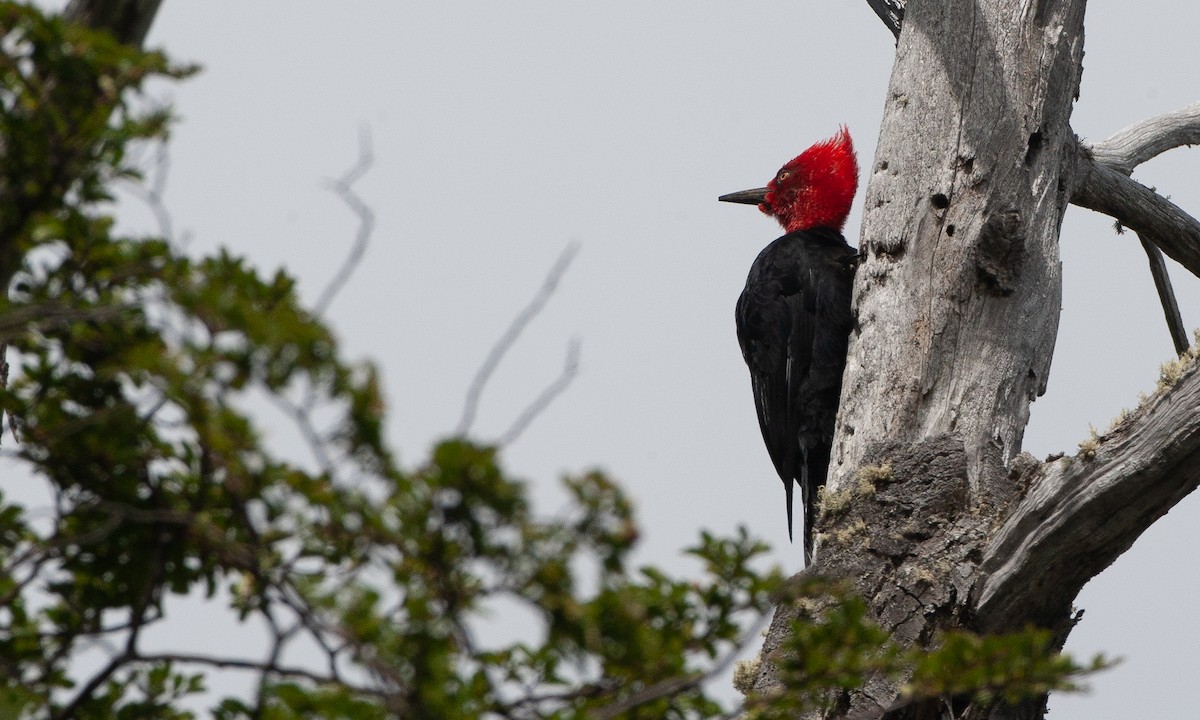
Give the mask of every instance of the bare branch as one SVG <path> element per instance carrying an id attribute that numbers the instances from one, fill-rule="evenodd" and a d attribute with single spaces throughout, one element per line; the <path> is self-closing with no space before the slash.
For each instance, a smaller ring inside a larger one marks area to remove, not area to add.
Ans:
<path id="1" fill-rule="evenodd" d="M 0 390 L 7 390 L 10 368 L 7 358 L 7 342 L 0 342 Z M 15 417 L 10 412 L 0 412 L 0 442 L 2 442 L 6 417 L 9 426 L 12 430 L 14 441 L 20 442 L 19 438 L 17 434 Z"/>
<path id="2" fill-rule="evenodd" d="M 544 389 L 518 416 L 506 431 L 497 440 L 496 445 L 501 447 L 509 445 L 516 440 L 523 431 L 542 413 L 557 396 L 567 389 L 577 374 L 578 370 L 580 349 L 580 342 L 578 338 L 573 338 L 569 343 L 563 369 L 559 377 Z"/>
<path id="3" fill-rule="evenodd" d="M 1141 244 L 1147 255 L 1151 272 L 1174 346 L 1177 354 L 1182 355 L 1187 349 L 1189 345 L 1187 334 L 1173 289 L 1165 261 L 1161 251 L 1158 247 L 1144 238 L 1140 238 Z"/>
<path id="4" fill-rule="evenodd" d="M 1167 113 L 1133 124 L 1102 141 L 1089 146 L 1094 160 L 1126 175 L 1130 175 L 1137 166 L 1171 149 L 1182 146 L 1200 144 L 1200 101 L 1179 110 Z"/>
<path id="5" fill-rule="evenodd" d="M 1165 198 L 1115 169 L 1092 160 L 1084 149 L 1078 157 L 1076 184 L 1071 197 L 1071 203 L 1111 216 L 1157 246 L 1195 275 L 1200 276 L 1200 222 Z"/>
<path id="6" fill-rule="evenodd" d="M 981 567 L 981 579 L 973 591 L 974 605 L 982 630 L 1005 630 L 1028 623 L 1052 625 L 1057 619 L 1067 616 L 1070 604 L 1084 584 L 1122 554 L 1154 522 L 1200 484 L 1200 371 L 1194 363 L 1172 387 L 1153 396 L 1137 414 L 1099 441 L 1093 458 L 1059 459 L 1045 463 L 1037 471 L 1029 491 L 995 535 L 986 552 Z"/>
<path id="7" fill-rule="evenodd" d="M 313 422 L 310 407 L 298 406 L 287 398 L 272 394 L 267 397 L 275 406 L 292 420 L 304 438 L 314 458 L 323 473 L 331 479 L 336 479 L 338 475 L 338 467 L 327 450 L 327 440 L 323 438 Z"/>
<path id="8" fill-rule="evenodd" d="M 696 687 L 702 683 L 708 674 L 696 672 L 690 675 L 671 678 L 658 682 L 643 689 L 624 699 L 606 706 L 594 713 L 593 717 L 597 720 L 610 720 L 644 704 L 666 697 L 678 694 Z"/>
<path id="9" fill-rule="evenodd" d="M 119 306 L 107 306 L 88 308 L 72 308 L 55 301 L 50 301 L 33 305 L 22 306 L 0 313 L 0 342 L 7 343 L 29 330 L 31 326 L 42 331 L 65 326 L 78 322 L 112 320 L 129 310 Z"/>
<path id="10" fill-rule="evenodd" d="M 112 658 L 100 671 L 93 675 L 72 700 L 60 711 L 50 716 L 52 720 L 67 720 L 74 717 L 76 712 L 81 705 L 91 699 L 95 692 L 118 670 L 131 659 L 123 653 Z"/>
<path id="11" fill-rule="evenodd" d="M 328 186 L 355 214 L 360 220 L 354 243 L 341 267 L 323 291 L 314 306 L 313 313 L 318 317 L 323 315 L 337 294 L 342 289 L 353 273 L 362 259 L 374 229 L 375 221 L 374 211 L 357 195 L 352 186 L 369 170 L 373 163 L 372 141 L 369 128 L 365 126 L 360 129 L 359 146 L 359 156 L 354 166 L 338 179 L 327 181 Z"/>
<path id="12" fill-rule="evenodd" d="M 470 431 L 477 413 L 480 396 L 489 379 L 504 356 L 516 342 L 525 328 L 542 310 L 555 291 L 559 282 L 580 248 L 577 243 L 572 242 L 564 250 L 548 273 L 542 285 L 528 305 L 521 310 L 493 347 L 476 373 L 468 389 L 461 418 L 455 431 L 455 435 L 464 436 Z"/>
<path id="13" fill-rule="evenodd" d="M 1084 158 L 1090 154 L 1091 162 L 1128 177 L 1139 165 L 1166 151 L 1180 146 L 1200 143 L 1200 101 L 1182 109 L 1133 124 L 1101 142 L 1085 146 Z M 1111 191 L 1120 190 L 1120 185 L 1104 174 L 1085 170 L 1084 195 L 1073 197 L 1071 201 L 1111 215 L 1137 231 L 1148 257 L 1158 293 L 1177 353 L 1182 353 L 1187 347 L 1187 336 L 1160 250 L 1173 234 L 1169 229 L 1151 233 L 1138 228 L 1129 209 L 1121 211 L 1119 197 Z M 1097 188 L 1103 188 L 1108 195 L 1103 201 L 1105 208 L 1087 205 L 1088 199 L 1097 200 Z M 1087 187 L 1088 181 L 1093 181 L 1093 186 Z M 1170 205 L 1163 198 L 1160 203 Z"/>
<path id="14" fill-rule="evenodd" d="M 288 677 L 307 680 L 319 685 L 330 684 L 338 684 L 355 693 L 376 697 L 386 695 L 378 689 L 361 686 L 350 686 L 344 681 L 303 668 L 279 665 L 269 662 L 195 654 L 175 653 L 138 654 L 134 660 L 141 662 L 152 663 L 166 662 L 178 664 L 191 664 L 202 665 L 220 669 L 243 670 L 254 672 L 264 672 L 277 677 Z"/>
<path id="15" fill-rule="evenodd" d="M 901 26 L 904 16 L 905 0 L 866 0 L 868 4 L 885 25 L 898 40 L 900 34 Z"/>
<path id="16" fill-rule="evenodd" d="M 4 574 L 10 576 L 8 591 L 0 597 L 0 607 L 9 607 L 13 600 L 22 594 L 29 585 L 41 578 L 42 568 L 53 559 L 47 549 L 34 545 L 24 552 L 20 558 L 15 561 L 8 563 L 4 570 Z M 26 577 L 14 582 L 16 568 L 27 563 L 31 564 Z"/>
<path id="17" fill-rule="evenodd" d="M 269 603 L 264 603 L 260 615 L 269 627 L 273 639 L 267 660 L 262 664 L 256 694 L 256 702 L 255 715 L 261 717 L 265 711 L 266 707 L 270 676 L 270 668 L 277 667 L 288 638 L 281 629 L 273 614 Z"/>

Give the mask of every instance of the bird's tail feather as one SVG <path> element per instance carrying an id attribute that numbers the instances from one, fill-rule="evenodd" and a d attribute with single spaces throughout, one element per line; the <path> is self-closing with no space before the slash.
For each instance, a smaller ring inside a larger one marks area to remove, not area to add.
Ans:
<path id="1" fill-rule="evenodd" d="M 787 523 L 789 535 L 789 542 L 793 542 L 793 500 L 794 482 L 790 477 L 784 480 L 786 500 Z"/>
<path id="2" fill-rule="evenodd" d="M 806 566 L 811 564 L 815 537 L 815 525 L 817 518 L 817 497 L 819 489 L 826 481 L 831 452 L 831 446 L 819 446 L 811 448 L 802 448 L 802 457 L 800 479 L 802 502 L 804 510 L 804 554 Z M 790 500 L 789 496 L 789 521 L 790 519 Z"/>
<path id="3" fill-rule="evenodd" d="M 809 455 L 808 448 L 802 449 L 801 476 L 799 480 L 801 488 L 802 503 L 804 512 L 803 545 L 805 563 L 806 567 L 810 565 L 812 561 L 814 526 L 815 515 L 812 511 L 812 504 L 809 492 L 810 471 L 808 459 Z"/>

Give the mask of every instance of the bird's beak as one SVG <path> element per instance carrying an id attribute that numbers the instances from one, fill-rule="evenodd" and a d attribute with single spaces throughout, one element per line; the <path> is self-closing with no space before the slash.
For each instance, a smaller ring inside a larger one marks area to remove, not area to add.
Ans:
<path id="1" fill-rule="evenodd" d="M 764 187 L 736 192 L 720 196 L 719 201 L 735 203 L 756 205 L 765 202 L 766 196 L 768 189 Z"/>

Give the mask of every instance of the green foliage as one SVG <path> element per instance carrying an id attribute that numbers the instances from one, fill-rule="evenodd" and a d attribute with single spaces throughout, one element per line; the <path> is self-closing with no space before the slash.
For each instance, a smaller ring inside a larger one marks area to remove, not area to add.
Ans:
<path id="1" fill-rule="evenodd" d="M 743 531 L 728 539 L 705 534 L 689 552 L 704 568 L 697 579 L 630 565 L 638 531 L 629 499 L 599 470 L 564 478 L 570 509 L 556 518 L 533 512 L 525 483 L 504 471 L 495 449 L 460 439 L 442 441 L 416 469 L 401 468 L 386 443 L 384 403 L 376 369 L 342 359 L 335 336 L 300 303 L 294 280 L 284 273 L 264 274 L 230 251 L 190 258 L 164 239 L 118 236 L 106 205 L 113 181 L 139 178 L 128 158 L 137 143 L 164 141 L 172 118 L 140 95 L 147 79 L 181 77 L 192 71 L 18 4 L 0 1 L 0 279 L 10 290 L 0 304 L 0 339 L 14 370 L 0 369 L 0 410 L 8 422 L 6 457 L 45 485 L 52 507 L 28 509 L 0 495 L 0 717 L 181 719 L 193 717 L 182 701 L 205 691 L 206 672 L 219 667 L 252 672 L 260 682 L 253 698 L 213 698 L 213 718 L 255 718 L 714 717 L 727 711 L 711 694 L 706 675 L 746 642 L 746 630 L 771 607 L 782 577 L 755 568 L 767 548 Z M 948 635 L 941 660 L 893 648 L 859 602 L 849 600 L 798 626 L 793 655 L 783 668 L 796 678 L 798 703 L 816 703 L 833 688 L 854 688 L 872 671 L 901 675 L 914 666 L 913 693 L 1040 692 L 1076 672 L 1053 656 L 1015 668 L 1041 648 Z M 214 656 L 145 648 L 145 630 L 163 623 L 166 598 L 200 591 L 227 605 L 231 616 L 269 628 L 267 647 Z M 306 442 L 312 458 L 289 457 L 266 441 L 263 424 L 270 411 Z M 514 612 L 529 627 L 483 643 L 479 629 Z M 108 648 L 97 668 L 77 660 L 94 647 Z M 939 673 L 949 662 L 972 667 L 970 676 Z M 297 643 L 316 648 L 317 662 L 290 652 Z M 1028 685 L 1009 685 L 1005 661 Z"/>
<path id="2" fill-rule="evenodd" d="M 1102 656 L 1096 656 L 1088 665 L 1081 665 L 1068 656 L 1054 652 L 1052 634 L 1047 629 L 1031 628 L 1021 632 L 998 636 L 978 636 L 963 632 L 946 633 L 936 651 L 913 659 L 914 672 L 907 692 L 910 696 L 968 696 L 975 702 L 984 704 L 997 700 L 1013 703 L 1054 690 L 1075 691 L 1080 689 L 1078 679 L 1113 665 Z"/>
<path id="3" fill-rule="evenodd" d="M 293 279 L 281 272 L 265 276 L 230 251 L 192 259 L 162 239 L 119 237 L 104 210 L 112 181 L 138 177 L 126 161 L 133 143 L 164 139 L 170 114 L 137 99 L 145 79 L 186 75 L 157 54 L 141 53 L 18 4 L 0 3 L 6 53 L 0 62 L 3 149 L 0 272 L 12 289 L 0 313 L 0 335 L 14 370 L 0 396 L 0 407 L 20 439 L 7 453 L 48 485 L 53 505 L 50 527 L 16 504 L 0 504 L 0 599 L 6 611 L 0 629 L 0 702 L 10 717 L 35 710 L 49 717 L 183 718 L 180 698 L 203 691 L 203 676 L 174 671 L 234 664 L 262 678 L 254 702 L 227 697 L 213 710 L 217 717 L 477 717 L 497 712 L 572 716 L 619 701 L 649 684 L 703 671 L 735 646 L 747 622 L 767 611 L 779 575 L 749 569 L 766 549 L 743 533 L 729 540 L 706 536 L 691 552 L 706 565 L 705 579 L 692 582 L 628 564 L 638 534 L 629 500 L 599 471 L 564 479 L 572 508 L 561 518 L 541 518 L 530 509 L 526 485 L 503 471 L 494 449 L 455 439 L 440 444 L 417 470 L 402 470 L 385 444 L 384 405 L 375 368 L 343 361 L 332 333 L 300 304 Z M 166 596 L 199 590 L 228 603 L 234 616 L 272 628 L 267 650 L 218 658 L 145 650 L 140 641 L 146 629 L 162 622 Z M 279 455 L 263 438 L 261 399 L 266 397 L 309 445 L 311 462 Z M 698 684 L 647 704 L 637 712 L 673 716 L 715 714 L 720 708 Z M 481 626 L 516 603 L 532 618 L 528 632 L 483 646 L 474 637 Z M 72 661 L 98 640 L 113 648 L 104 667 L 84 673 Z M 286 649 L 302 636 L 328 657 L 296 666 Z"/>
<path id="4" fill-rule="evenodd" d="M 52 219 L 65 220 L 72 206 L 108 199 L 110 181 L 138 175 L 126 162 L 127 150 L 133 141 L 165 136 L 170 116 L 165 110 L 138 111 L 129 101 L 151 78 L 183 78 L 195 68 L 173 66 L 159 53 L 139 53 L 119 44 L 109 36 L 47 17 L 34 8 L 6 1 L 0 4 L 0 30 L 3 34 L 4 52 L 0 52 L 0 136 L 3 140 L 4 161 L 0 170 L 0 237 L 4 242 L 0 258 L 0 277 L 9 280 L 23 254 L 51 239 L 43 233 L 53 233 Z"/>
<path id="5" fill-rule="evenodd" d="M 944 632 L 928 648 L 897 645 L 869 614 L 867 603 L 846 586 L 817 579 L 790 588 L 791 601 L 800 609 L 789 638 L 771 660 L 775 663 L 781 681 L 788 689 L 786 695 L 752 696 L 748 704 L 754 718 L 792 718 L 805 711 L 837 709 L 843 693 L 861 687 L 870 677 L 903 679 L 902 700 L 913 701 L 930 698 L 953 698 L 985 707 L 996 701 L 1015 703 L 1053 691 L 1077 691 L 1081 679 L 1112 665 L 1100 655 L 1084 666 L 1056 650 L 1051 632 L 1037 627 L 1003 635 L 982 636 L 959 630 Z"/>

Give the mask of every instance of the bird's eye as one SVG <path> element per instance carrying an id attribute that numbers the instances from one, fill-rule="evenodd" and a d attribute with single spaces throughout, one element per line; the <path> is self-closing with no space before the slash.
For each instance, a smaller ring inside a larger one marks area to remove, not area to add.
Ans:
<path id="1" fill-rule="evenodd" d="M 776 179 L 778 182 L 782 182 L 786 180 L 791 174 L 789 170 L 783 169 L 778 172 Z"/>

